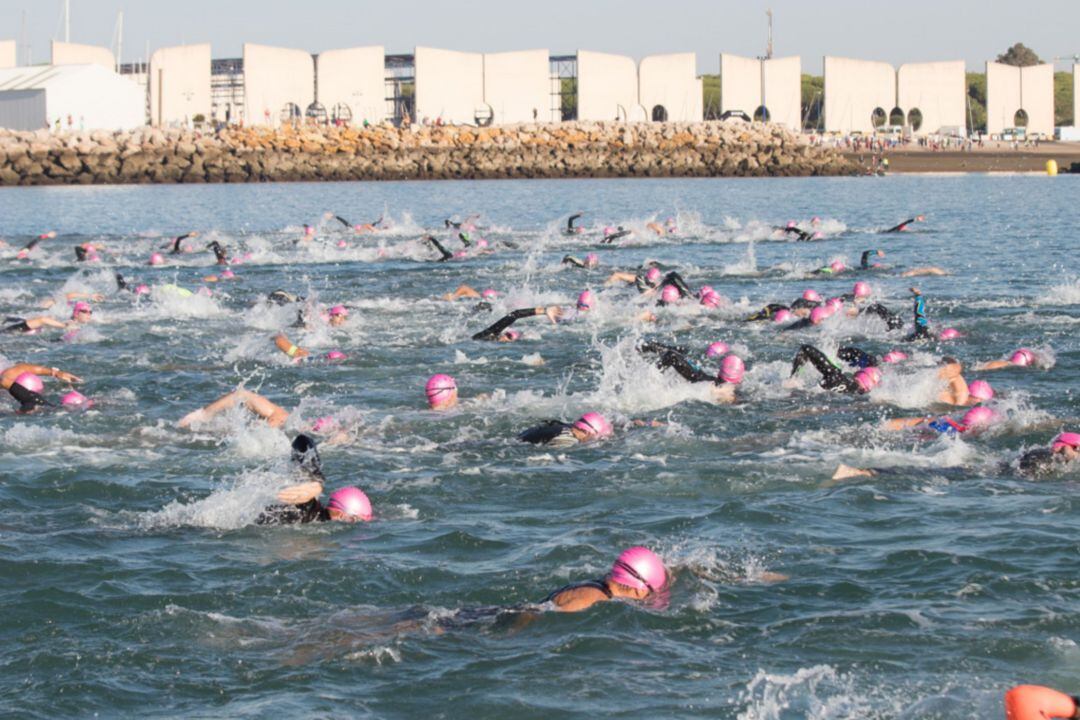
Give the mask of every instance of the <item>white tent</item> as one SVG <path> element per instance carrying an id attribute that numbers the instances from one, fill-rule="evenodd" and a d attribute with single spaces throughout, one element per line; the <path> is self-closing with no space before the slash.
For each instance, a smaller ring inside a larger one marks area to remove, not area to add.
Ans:
<path id="1" fill-rule="evenodd" d="M 135 128 L 146 124 L 146 92 L 135 83 L 105 68 L 95 65 L 69 65 L 65 66 L 36 66 L 0 70 L 0 127 L 16 130 L 36 130 L 55 126 L 56 119 L 60 119 L 62 129 L 69 129 L 69 116 L 72 128 L 118 130 Z"/>

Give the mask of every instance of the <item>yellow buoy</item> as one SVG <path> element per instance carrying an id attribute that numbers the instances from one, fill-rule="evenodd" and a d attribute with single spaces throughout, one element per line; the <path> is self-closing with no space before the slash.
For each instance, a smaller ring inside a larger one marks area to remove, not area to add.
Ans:
<path id="1" fill-rule="evenodd" d="M 1052 177 L 1058 175 L 1058 165 L 1055 159 L 1049 159 L 1046 163 L 1046 171 L 1047 175 Z"/>

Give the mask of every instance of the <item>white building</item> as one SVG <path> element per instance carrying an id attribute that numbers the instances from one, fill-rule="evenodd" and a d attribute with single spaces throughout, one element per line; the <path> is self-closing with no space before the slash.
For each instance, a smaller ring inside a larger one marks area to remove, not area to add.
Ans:
<path id="1" fill-rule="evenodd" d="M 59 118 L 65 131 L 69 126 L 74 129 L 131 129 L 146 125 L 146 99 L 144 90 L 134 83 L 98 65 L 68 65 L 64 66 L 37 66 L 0 70 L 0 127 L 16 130 L 36 130 L 54 126 Z"/>

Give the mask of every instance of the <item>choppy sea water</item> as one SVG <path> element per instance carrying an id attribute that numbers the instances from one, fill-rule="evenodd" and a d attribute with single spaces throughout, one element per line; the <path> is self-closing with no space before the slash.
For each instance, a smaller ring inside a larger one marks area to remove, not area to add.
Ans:
<path id="1" fill-rule="evenodd" d="M 770 718 L 981 718 L 1002 716 L 1001 693 L 1020 681 L 1080 690 L 1077 470 L 1031 481 L 1006 467 L 1022 452 L 1079 425 L 1080 297 L 1078 180 L 1070 177 L 906 177 L 877 179 L 627 180 L 13 189 L 1 192 L 0 302 L 6 315 L 68 317 L 64 292 L 101 292 L 93 323 L 61 342 L 62 331 L 0 337 L 0 362 L 55 365 L 84 377 L 92 411 L 19 416 L 5 394 L 0 412 L 0 713 L 13 716 L 394 717 L 620 716 Z M 289 439 L 329 415 L 347 429 L 345 442 L 321 447 L 329 487 L 356 483 L 370 495 L 377 518 L 363 525 L 255 526 L 259 511 L 290 478 Z M 471 608 L 538 600 L 564 583 L 602 576 L 620 549 L 637 543 L 657 549 L 674 577 L 666 608 L 611 602 L 581 614 L 547 614 L 526 625 L 466 620 Z M 809 286 L 827 296 L 849 291 L 856 278 L 869 281 L 880 301 L 909 319 L 911 284 L 923 288 L 933 326 L 960 329 L 961 340 L 908 346 L 876 321 L 840 318 L 799 333 L 738 319 L 771 301 L 790 301 Z M 1003 422 L 979 436 L 940 437 L 883 431 L 884 419 L 936 412 L 935 358 L 950 353 L 969 365 L 1006 356 L 1022 345 L 1038 351 L 1040 367 L 965 376 L 990 380 Z M 824 392 L 807 372 L 785 387 L 792 354 L 807 341 L 830 351 L 849 341 L 875 353 L 900 346 L 913 356 L 864 399 Z M 640 338 L 674 341 L 700 360 L 710 341 L 726 340 L 749 366 L 738 405 L 717 406 L 706 389 L 659 370 L 633 349 Z M 608 273 L 652 259 L 679 270 L 693 288 L 709 283 L 731 303 L 714 311 L 692 302 L 661 309 L 629 287 L 602 288 Z M 175 428 L 178 418 L 243 383 L 293 412 L 283 433 L 233 411 L 192 432 Z M 593 313 L 559 325 L 523 319 L 517 344 L 476 343 L 468 337 L 513 307 L 573 303 L 587 286 L 599 292 Z M 515 442 L 516 432 L 547 418 L 571 419 L 597 409 L 616 423 L 613 439 L 554 451 Z M 441 221 L 473 214 L 494 252 L 441 264 L 418 238 L 430 230 L 452 250 L 461 247 Z M 289 328 L 297 311 L 262 302 L 278 288 L 353 310 L 345 327 Z M 450 415 L 426 411 L 422 384 L 435 371 L 456 376 L 464 404 Z M 345 362 L 292 365 L 269 341 L 279 328 L 316 354 L 342 349 Z M 822 278 L 811 272 L 837 258 L 852 265 L 868 248 L 884 249 L 889 270 Z M 499 291 L 492 314 L 437 299 L 463 283 Z M 215 238 L 242 260 L 232 281 L 206 284 L 214 256 L 201 248 Z M 145 260 L 171 237 L 195 229 L 194 252 L 152 269 Z M 817 216 L 823 239 L 789 243 L 771 227 Z M 392 229 L 358 237 L 324 215 L 328 211 L 360 224 L 385 215 Z M 876 478 L 828 482 L 840 462 L 893 470 Z M 71 246 L 86 241 L 104 244 L 101 263 L 77 265 Z M 149 297 L 114 292 L 116 271 L 154 287 Z M 570 269 L 559 260 L 593 251 L 601 257 L 597 270 Z M 55 229 L 24 264 L 10 259 L 33 235 Z M 597 244 L 606 224 L 636 231 L 613 247 Z M 901 270 L 932 263 L 952 275 L 901 279 Z M 928 219 L 900 236 L 878 232 L 920 212 Z M 564 238 L 561 224 L 581 210 L 586 234 Z M 659 238 L 645 226 L 674 217 L 677 233 Z M 181 298 L 161 288 L 169 283 L 213 292 Z M 305 222 L 317 227 L 315 241 L 295 246 Z M 655 326 L 634 321 L 645 308 L 657 313 Z M 765 583 L 767 570 L 790 578 Z"/>

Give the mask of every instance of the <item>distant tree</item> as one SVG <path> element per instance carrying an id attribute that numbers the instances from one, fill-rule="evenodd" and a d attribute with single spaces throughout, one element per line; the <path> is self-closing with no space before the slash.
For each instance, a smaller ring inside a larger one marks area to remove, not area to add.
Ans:
<path id="1" fill-rule="evenodd" d="M 1018 67 L 1024 67 L 1036 65 L 1042 62 L 1036 53 L 1021 43 L 1016 43 L 1005 52 L 997 57 L 997 62 Z"/>
<path id="2" fill-rule="evenodd" d="M 707 120 L 713 120 L 718 119 L 721 113 L 720 104 L 720 91 L 721 87 L 719 75 L 711 75 L 707 74 L 702 76 L 703 86 L 703 102 L 704 118 Z"/>
<path id="3" fill-rule="evenodd" d="M 1073 110 L 1073 80 L 1072 73 L 1066 72 L 1058 72 L 1054 74 L 1055 86 L 1055 125 L 1060 126 L 1074 125 Z"/>
<path id="4" fill-rule="evenodd" d="M 812 76 L 804 73 L 801 77 L 801 108 L 802 116 L 805 120 L 804 129 L 818 129 L 823 127 L 824 78 L 820 76 Z"/>
<path id="5" fill-rule="evenodd" d="M 986 132 L 986 76 L 982 73 L 967 73 L 967 80 L 968 126 L 969 131 Z"/>

